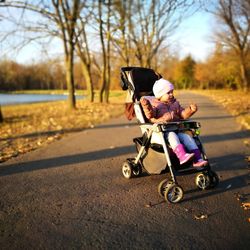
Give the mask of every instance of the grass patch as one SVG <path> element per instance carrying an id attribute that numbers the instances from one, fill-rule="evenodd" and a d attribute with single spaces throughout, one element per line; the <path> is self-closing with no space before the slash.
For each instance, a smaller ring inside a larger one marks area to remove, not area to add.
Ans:
<path id="1" fill-rule="evenodd" d="M 195 92 L 208 96 L 225 107 L 228 112 L 232 115 L 236 117 L 237 121 L 242 125 L 242 128 L 250 129 L 250 96 L 248 91 L 248 93 L 241 91 L 236 91 L 226 90 L 222 89 L 224 90 L 209 90 L 195 91 Z"/>
<path id="2" fill-rule="evenodd" d="M 126 93 L 121 91 L 116 91 L 110 93 L 110 103 L 100 103 L 96 102 L 92 103 L 86 100 L 77 100 L 77 110 L 69 111 L 67 101 L 60 101 L 45 103 L 39 103 L 19 105 L 2 106 L 2 111 L 4 119 L 4 122 L 0 124 L 0 163 L 20 154 L 30 151 L 59 139 L 64 135 L 70 133 L 84 130 L 84 129 L 93 127 L 111 118 L 121 116 L 124 112 L 124 102 Z"/>

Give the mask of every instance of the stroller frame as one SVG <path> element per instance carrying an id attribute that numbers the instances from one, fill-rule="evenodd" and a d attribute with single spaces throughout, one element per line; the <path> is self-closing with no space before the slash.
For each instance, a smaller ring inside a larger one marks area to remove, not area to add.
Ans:
<path id="1" fill-rule="evenodd" d="M 136 116 L 140 124 L 140 127 L 143 132 L 143 136 L 135 138 L 133 140 L 136 146 L 138 153 L 135 158 L 129 158 L 123 163 L 122 168 L 123 176 L 127 179 L 140 176 L 143 168 L 150 174 L 160 174 L 166 172 L 170 172 L 170 178 L 164 179 L 158 186 L 158 193 L 167 201 L 171 203 L 176 203 L 182 200 L 184 193 L 183 189 L 178 185 L 176 176 L 191 174 L 196 173 L 195 182 L 198 188 L 202 190 L 215 187 L 219 181 L 217 174 L 212 170 L 199 136 L 200 123 L 192 120 L 184 120 L 177 122 L 169 122 L 162 124 L 157 124 L 147 123 L 147 121 L 140 104 L 140 97 L 147 95 L 152 95 L 152 89 L 154 82 L 162 77 L 151 69 L 138 67 L 121 67 L 121 85 L 123 90 L 127 90 L 133 103 Z M 166 141 L 164 134 L 171 131 L 176 132 L 187 132 L 192 133 L 194 139 L 201 152 L 204 159 L 208 161 L 208 165 L 201 169 L 196 169 L 191 166 L 189 162 L 180 166 L 176 157 L 171 156 L 171 150 Z M 155 168 L 155 164 L 149 161 L 147 163 L 147 157 L 150 158 L 149 151 L 157 165 L 157 161 L 156 158 L 160 156 L 162 159 L 159 163 L 160 167 Z M 147 168 L 144 163 L 148 164 Z M 164 156 L 165 160 L 161 157 Z M 155 138 L 157 142 L 154 142 Z"/>

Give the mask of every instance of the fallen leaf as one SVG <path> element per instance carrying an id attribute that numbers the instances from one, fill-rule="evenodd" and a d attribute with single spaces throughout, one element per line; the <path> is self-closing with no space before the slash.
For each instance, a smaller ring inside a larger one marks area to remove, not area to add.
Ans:
<path id="1" fill-rule="evenodd" d="M 250 146 L 250 141 L 248 140 L 244 140 L 244 144 L 247 146 Z"/>
<path id="2" fill-rule="evenodd" d="M 250 162 L 250 156 L 246 156 L 245 159 L 247 162 Z"/>
<path id="3" fill-rule="evenodd" d="M 250 208 L 250 202 L 245 202 L 247 203 L 242 203 L 242 206 L 244 210 L 249 210 Z"/>
<path id="4" fill-rule="evenodd" d="M 245 195 L 244 194 L 236 193 L 234 194 L 237 200 L 239 201 L 243 201 L 245 199 Z"/>
<path id="5" fill-rule="evenodd" d="M 196 215 L 194 216 L 196 220 L 198 220 L 207 219 L 208 217 L 208 215 L 207 214 L 203 214 L 201 215 Z"/>

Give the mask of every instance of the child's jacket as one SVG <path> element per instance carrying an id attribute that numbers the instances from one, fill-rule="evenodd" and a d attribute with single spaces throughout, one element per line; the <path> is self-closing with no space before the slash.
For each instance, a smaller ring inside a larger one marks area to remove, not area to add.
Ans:
<path id="1" fill-rule="evenodd" d="M 190 117 L 193 113 L 189 107 L 185 109 L 184 109 L 180 104 L 175 98 L 168 103 L 164 103 L 153 97 L 142 97 L 140 101 L 145 115 L 150 122 L 155 123 L 161 123 L 173 121 L 178 121 L 182 119 L 186 119 Z"/>

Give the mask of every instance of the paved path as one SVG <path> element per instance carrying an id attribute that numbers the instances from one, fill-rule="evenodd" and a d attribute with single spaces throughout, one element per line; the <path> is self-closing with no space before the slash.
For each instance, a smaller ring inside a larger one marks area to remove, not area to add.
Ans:
<path id="1" fill-rule="evenodd" d="M 182 93 L 178 99 L 184 104 L 192 100 L 196 102 L 200 108 L 194 118 L 202 123 L 201 137 L 214 170 L 220 175 L 220 183 L 218 187 L 212 190 L 200 191 L 195 187 L 193 175 L 179 177 L 178 181 L 185 191 L 185 196 L 181 203 L 174 205 L 167 204 L 157 193 L 157 186 L 166 175 L 144 175 L 139 178 L 127 180 L 121 175 L 121 166 L 124 160 L 135 155 L 135 148 L 131 139 L 140 135 L 140 131 L 135 122 L 129 122 L 123 118 L 114 119 L 95 128 L 72 134 L 48 146 L 18 157 L 0 165 L 0 249 L 249 249 L 250 243 L 250 224 L 247 220 L 250 216 L 249 210 L 243 210 L 237 196 L 249 200 L 250 191 L 249 184 L 249 170 L 244 158 L 247 149 L 242 142 L 249 138 L 249 133 L 240 130 L 234 119 L 218 106 L 211 102 L 208 98 L 193 94 Z M 196 220 L 201 215 L 209 216 L 205 219 Z"/>

